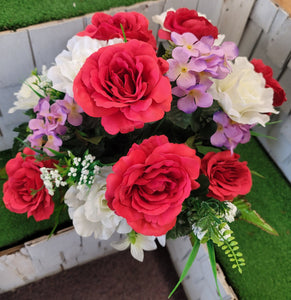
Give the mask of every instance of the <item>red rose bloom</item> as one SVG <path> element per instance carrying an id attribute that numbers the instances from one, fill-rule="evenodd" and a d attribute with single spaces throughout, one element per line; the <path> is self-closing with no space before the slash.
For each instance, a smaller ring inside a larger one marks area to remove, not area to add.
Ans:
<path id="1" fill-rule="evenodd" d="M 8 177 L 8 181 L 4 183 L 3 190 L 4 195 L 3 200 L 6 208 L 15 213 L 27 213 L 27 217 L 33 216 L 36 221 L 39 221 L 49 219 L 54 210 L 54 203 L 46 188 L 43 186 L 43 182 L 40 176 L 41 174 L 40 167 L 53 167 L 53 160 L 37 161 L 34 156 L 35 152 L 28 148 L 24 148 L 23 153 L 30 156 L 21 157 L 22 153 L 20 151 L 16 156 L 16 157 L 8 161 L 6 165 L 6 170 Z"/>
<path id="2" fill-rule="evenodd" d="M 176 11 L 171 11 L 167 12 L 167 15 L 164 22 L 163 26 L 170 31 L 170 32 L 160 29 L 158 34 L 161 39 L 171 40 L 171 32 L 174 32 L 181 34 L 188 32 L 192 33 L 199 39 L 204 36 L 211 36 L 216 39 L 218 35 L 218 29 L 213 25 L 204 17 L 198 16 L 198 12 L 194 10 L 190 10 L 186 8 L 181 8 Z"/>
<path id="3" fill-rule="evenodd" d="M 74 97 L 77 103 L 83 108 L 84 112 L 93 117 L 101 117 L 101 123 L 105 130 L 110 134 L 125 133 L 132 131 L 136 128 L 142 128 L 146 122 L 152 122 L 162 119 L 165 113 L 171 109 L 172 94 L 169 79 L 162 75 L 168 71 L 168 63 L 161 58 L 157 57 L 155 52 L 149 44 L 136 40 L 131 41 L 101 48 L 89 57 L 77 75 L 73 85 Z"/>
<path id="4" fill-rule="evenodd" d="M 223 151 L 218 153 L 212 152 L 207 153 L 202 160 L 201 165 L 201 169 L 204 174 L 208 177 L 210 183 L 209 188 L 208 197 L 212 197 L 219 200 L 219 201 L 232 200 L 239 195 L 243 195 L 247 194 L 250 190 L 252 185 L 252 180 L 250 171 L 247 166 L 247 162 L 239 162 L 238 160 L 240 156 L 234 153 L 233 156 L 230 151 Z"/>
<path id="5" fill-rule="evenodd" d="M 148 19 L 140 13 L 136 12 L 119 12 L 113 16 L 100 12 L 98 12 L 93 15 L 92 20 L 92 24 L 88 25 L 84 31 L 77 34 L 80 36 L 88 36 L 100 40 L 107 40 L 115 38 L 123 38 L 123 35 L 120 24 L 123 26 L 127 40 L 134 39 L 140 40 L 149 43 L 156 50 L 156 42 L 155 38 L 152 33 L 152 31 L 148 29 L 149 23 Z"/>
<path id="6" fill-rule="evenodd" d="M 195 180 L 199 177 L 200 160 L 195 151 L 183 144 L 174 144 L 169 142 L 167 136 L 153 136 L 145 140 L 139 145 L 133 144 L 127 155 L 121 158 L 113 167 L 113 173 L 107 177 L 107 188 L 105 196 L 108 202 L 109 207 L 119 215 L 125 218 L 127 222 L 136 232 L 147 235 L 159 236 L 164 234 L 175 226 L 177 216 L 181 211 L 183 201 L 189 196 L 192 189 L 196 189 L 200 186 Z"/>
<path id="7" fill-rule="evenodd" d="M 258 73 L 262 73 L 263 76 L 266 81 L 265 87 L 267 88 L 271 87 L 274 91 L 273 102 L 273 106 L 278 106 L 282 105 L 283 102 L 287 101 L 286 94 L 284 90 L 281 86 L 278 81 L 273 78 L 273 72 L 272 68 L 266 65 L 265 65 L 261 59 L 252 59 L 251 62 L 254 66 L 256 72 Z"/>

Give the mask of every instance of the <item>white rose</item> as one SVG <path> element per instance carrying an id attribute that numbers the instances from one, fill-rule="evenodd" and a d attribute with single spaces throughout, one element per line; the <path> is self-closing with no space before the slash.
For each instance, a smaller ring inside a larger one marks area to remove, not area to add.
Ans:
<path id="1" fill-rule="evenodd" d="M 227 77 L 221 80 L 213 80 L 214 83 L 209 90 L 215 100 L 216 99 L 226 114 L 234 121 L 238 123 L 250 125 L 260 123 L 263 127 L 268 122 L 270 118 L 266 113 L 278 113 L 273 107 L 273 88 L 265 88 L 265 80 L 262 74 L 255 72 L 254 67 L 248 60 L 246 57 L 237 57 L 234 64 L 230 63 L 232 71 Z"/>
<path id="2" fill-rule="evenodd" d="M 42 69 L 42 74 L 37 77 L 36 75 L 31 76 L 25 80 L 21 87 L 19 91 L 14 94 L 18 100 L 13 103 L 14 107 L 10 108 L 8 112 L 9 113 L 13 113 L 17 110 L 26 110 L 34 108 L 37 105 L 40 98 L 39 95 L 40 95 L 44 97 L 45 97 L 44 93 L 39 86 L 39 85 L 43 87 L 50 86 L 50 82 L 48 80 L 47 75 L 47 71 L 45 66 L 43 66 Z M 36 92 L 39 94 L 37 96 Z"/>
<path id="3" fill-rule="evenodd" d="M 78 36 L 75 36 L 69 40 L 67 44 L 67 50 L 63 50 L 55 59 L 56 65 L 52 67 L 48 70 L 48 77 L 53 83 L 53 88 L 59 91 L 66 93 L 73 98 L 73 82 L 80 69 L 83 65 L 88 57 L 92 54 L 97 51 L 101 48 L 105 46 L 111 45 L 124 42 L 119 38 L 112 39 L 108 41 L 93 39 L 87 36 L 82 37 Z"/>
<path id="4" fill-rule="evenodd" d="M 95 179 L 90 189 L 85 184 L 81 187 L 71 186 L 65 195 L 65 203 L 68 205 L 70 218 L 73 220 L 73 224 L 76 231 L 80 236 L 87 237 L 93 234 L 96 239 L 101 239 L 105 240 L 109 239 L 116 230 L 123 218 L 116 215 L 108 206 L 105 198 L 106 184 L 106 178 L 113 168 L 109 167 L 105 167 L 100 169 L 100 174 L 95 176 Z"/>

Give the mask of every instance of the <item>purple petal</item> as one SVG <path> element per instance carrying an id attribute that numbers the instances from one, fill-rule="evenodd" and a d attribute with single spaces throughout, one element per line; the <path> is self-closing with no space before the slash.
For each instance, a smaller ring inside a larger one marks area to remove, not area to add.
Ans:
<path id="1" fill-rule="evenodd" d="M 178 97 L 182 97 L 186 95 L 187 93 L 187 91 L 186 90 L 179 87 L 180 86 L 175 86 L 177 87 L 172 88 L 172 94 Z"/>
<path id="2" fill-rule="evenodd" d="M 177 78 L 176 82 L 178 86 L 184 89 L 187 89 L 189 86 L 197 84 L 196 83 L 196 78 L 195 74 L 194 74 L 190 72 L 182 72 L 178 78 Z"/>
<path id="3" fill-rule="evenodd" d="M 211 144 L 217 147 L 222 147 L 227 141 L 227 139 L 223 132 L 219 131 L 217 131 L 211 136 L 210 140 Z"/>
<path id="4" fill-rule="evenodd" d="M 187 95 L 187 96 L 184 97 L 179 99 L 177 103 L 177 105 L 178 109 L 179 109 L 186 113 L 190 113 L 194 112 L 197 108 L 197 107 L 194 101 L 193 97 L 191 97 Z"/>
<path id="5" fill-rule="evenodd" d="M 237 46 L 234 42 L 224 42 L 220 47 L 223 49 L 227 60 L 231 60 L 235 59 L 238 55 L 239 54 L 239 50 Z"/>

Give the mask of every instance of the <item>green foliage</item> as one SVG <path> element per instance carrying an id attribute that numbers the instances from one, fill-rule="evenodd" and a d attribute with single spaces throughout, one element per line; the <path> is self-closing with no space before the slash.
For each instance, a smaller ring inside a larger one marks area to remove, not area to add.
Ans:
<path id="1" fill-rule="evenodd" d="M 233 235 L 232 236 L 233 232 L 232 230 L 221 230 L 227 225 L 222 223 L 220 226 L 220 231 L 218 231 L 219 241 L 215 243 L 223 250 L 225 254 L 229 259 L 229 260 L 232 264 L 233 269 L 237 268 L 240 274 L 242 271 L 241 267 L 245 266 L 245 261 L 242 253 L 238 251 L 239 249 L 238 243 Z"/>
<path id="2" fill-rule="evenodd" d="M 177 104 L 177 97 L 173 96 L 173 102 L 172 100 L 171 110 L 166 114 L 167 118 L 177 126 L 182 128 L 185 129 L 189 126 L 190 126 L 191 122 L 192 114 L 187 114 L 184 112 L 178 109 Z"/>
<path id="3" fill-rule="evenodd" d="M 235 204 L 240 213 L 240 219 L 244 220 L 256 226 L 269 233 L 269 234 L 276 235 L 278 236 L 278 232 L 268 224 L 266 222 L 256 211 L 251 209 L 251 204 L 244 199 L 236 198 L 233 202 L 234 206 Z"/>
<path id="4" fill-rule="evenodd" d="M 215 251 L 213 243 L 211 240 L 208 240 L 207 242 L 207 246 L 209 257 L 210 262 L 211 266 L 215 281 L 216 285 L 217 291 L 220 297 L 221 300 L 222 298 L 219 288 L 217 278 L 216 262 L 215 255 Z"/>
<path id="5" fill-rule="evenodd" d="M 170 298 L 176 290 L 180 284 L 186 276 L 194 261 L 196 257 L 200 246 L 200 242 L 199 239 L 195 239 L 192 232 L 191 237 L 191 238 L 195 240 L 193 246 L 192 250 L 187 261 L 182 273 L 178 282 L 174 288 L 169 295 L 168 298 Z"/>

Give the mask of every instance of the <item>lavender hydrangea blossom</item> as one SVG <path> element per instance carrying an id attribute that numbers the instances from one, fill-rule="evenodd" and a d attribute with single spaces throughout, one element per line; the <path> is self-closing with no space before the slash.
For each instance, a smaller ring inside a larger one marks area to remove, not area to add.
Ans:
<path id="1" fill-rule="evenodd" d="M 250 139 L 250 130 L 253 126 L 250 125 L 240 124 L 233 121 L 222 111 L 219 111 L 213 114 L 213 119 L 217 124 L 217 130 L 211 137 L 210 141 L 212 145 L 219 147 L 225 147 L 233 153 L 233 151 L 239 143 L 243 144 L 248 142 Z"/>
<path id="2" fill-rule="evenodd" d="M 40 148 L 44 146 L 44 151 L 49 155 L 53 155 L 51 151 L 48 148 L 58 151 L 62 143 L 62 139 L 57 135 L 62 135 L 66 133 L 67 129 L 65 125 L 67 120 L 71 125 L 76 126 L 81 125 L 82 121 L 82 115 L 79 113 L 83 112 L 81 108 L 74 102 L 72 97 L 66 95 L 63 100 L 58 100 L 52 104 L 49 103 L 50 99 L 47 97 L 40 99 L 38 103 L 34 108 L 34 112 L 36 113 L 36 119 L 31 119 L 29 123 L 29 128 L 34 132 L 27 138 L 30 142 L 32 147 Z"/>
<path id="3" fill-rule="evenodd" d="M 187 113 L 192 113 L 199 107 L 210 107 L 213 102 L 213 98 L 207 91 L 212 83 L 208 78 L 223 79 L 230 73 L 231 69 L 228 60 L 234 59 L 238 54 L 238 49 L 234 42 L 225 42 L 219 46 L 215 46 L 215 39 L 210 36 L 203 36 L 200 40 L 193 34 L 188 32 L 183 34 L 172 32 L 171 37 L 172 41 L 178 46 L 172 51 L 172 58 L 168 60 L 169 64 L 169 70 L 166 74 L 171 81 L 176 81 L 177 87 L 173 88 L 173 94 L 180 97 L 177 105 L 179 109 Z"/>

